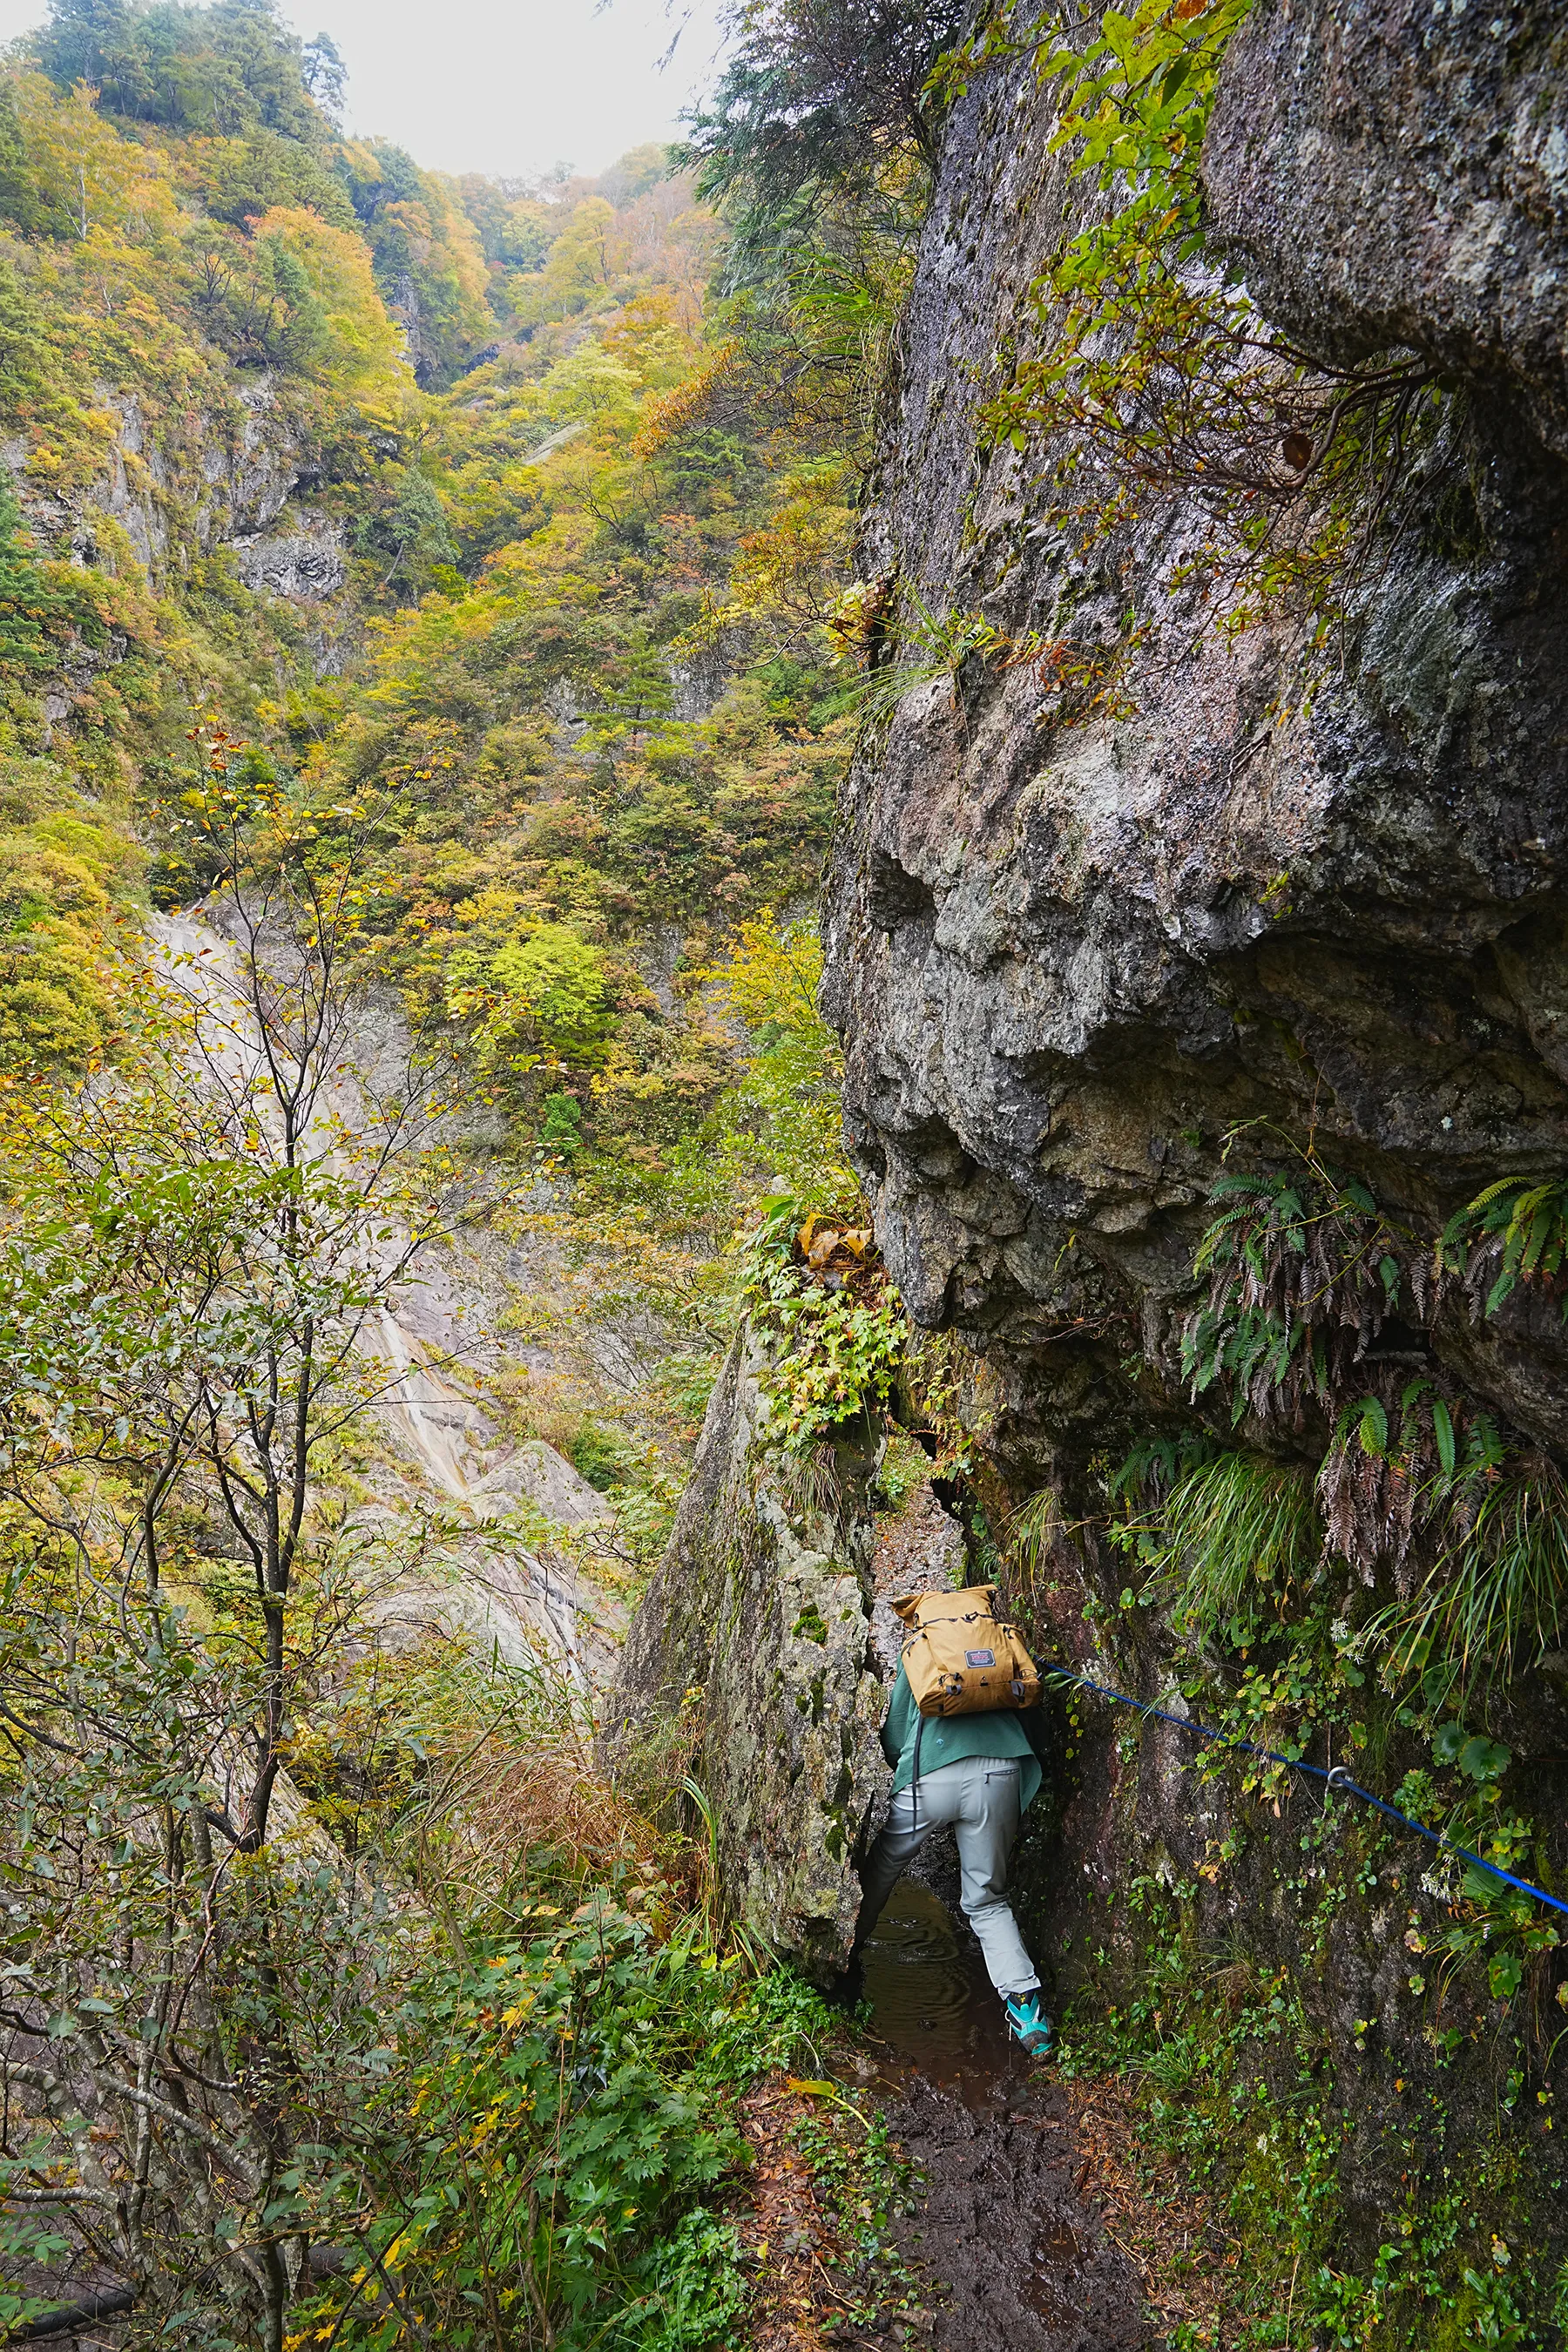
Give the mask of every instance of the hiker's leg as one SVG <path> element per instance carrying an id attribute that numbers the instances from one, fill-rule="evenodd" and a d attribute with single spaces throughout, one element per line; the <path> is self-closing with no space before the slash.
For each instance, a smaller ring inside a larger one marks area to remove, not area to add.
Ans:
<path id="1" fill-rule="evenodd" d="M 1005 1895 L 1009 1861 L 1020 1818 L 1020 1763 L 1017 1758 L 979 1758 L 948 1769 L 965 1776 L 962 1805 L 955 1823 L 961 1870 L 961 1905 L 980 1943 L 991 1980 L 999 1992 L 1018 1993 L 1037 1988 L 1041 1980 L 1026 1951 Z"/>
<path id="2" fill-rule="evenodd" d="M 854 1937 L 858 1948 L 869 1937 L 896 1883 L 934 1827 L 955 1821 L 962 1795 L 959 1778 L 964 1768 L 961 1762 L 922 1776 L 917 1786 L 896 1792 L 889 1803 L 888 1822 L 872 1845 L 860 1872 L 862 1900 Z"/>

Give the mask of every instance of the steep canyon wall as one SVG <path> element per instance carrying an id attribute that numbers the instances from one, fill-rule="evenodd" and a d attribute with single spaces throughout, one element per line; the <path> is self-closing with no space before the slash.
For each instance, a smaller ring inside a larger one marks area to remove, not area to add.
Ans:
<path id="1" fill-rule="evenodd" d="M 1262 0 L 1225 58 L 1203 158 L 1208 219 L 1268 320 L 1336 365 L 1394 346 L 1429 360 L 1441 387 L 1441 423 L 1406 459 L 1397 505 L 1309 694 L 1301 692 L 1303 621 L 1288 608 L 1232 643 L 1170 582 L 1174 558 L 1208 528 L 1199 486 L 1142 500 L 1139 520 L 1053 522 L 1038 488 L 1047 451 L 989 443 L 981 414 L 1004 366 L 1038 335 L 1031 284 L 1100 201 L 1050 149 L 1053 105 L 1026 60 L 989 68 L 955 108 L 922 246 L 862 572 L 933 611 L 980 614 L 1011 637 L 1109 649 L 1142 617 L 1122 714 L 1066 715 L 1034 667 L 969 661 L 904 693 L 854 770 L 829 888 L 827 1003 L 847 1052 L 847 1127 L 889 1264 L 915 1320 L 970 1342 L 984 1519 L 994 1531 L 1024 1498 L 1051 1488 L 1065 1527 L 1014 1592 L 1042 1648 L 1183 1713 L 1192 1675 L 1158 1607 L 1120 1605 L 1130 1570 L 1103 1538 L 1107 1471 L 1142 1441 L 1194 1432 L 1312 1480 L 1356 1386 L 1282 1416 L 1188 1392 L 1179 1349 L 1216 1176 L 1319 1160 L 1365 1186 L 1424 1262 L 1445 1222 L 1489 1184 L 1561 1172 L 1568 1132 L 1568 470 L 1563 462 L 1568 244 L 1568 29 L 1542 4 L 1489 15 L 1435 0 Z M 1546 2281 L 1563 2253 L 1552 2106 L 1562 1950 L 1536 1954 L 1513 2000 L 1495 1998 L 1482 1959 L 1428 1980 L 1410 1955 L 1443 1929 L 1455 1885 L 1413 1841 L 1379 1844 L 1363 1821 L 1331 1831 L 1300 1790 L 1275 1805 L 1194 1779 L 1181 1735 L 1090 1709 L 1026 1863 L 1030 1929 L 1069 1987 L 1128 1985 L 1146 1960 L 1149 1888 L 1178 1902 L 1187 1945 L 1292 1972 L 1319 2079 L 1341 2127 L 1339 2245 L 1370 2258 L 1404 2196 L 1484 2143 L 1500 2213 Z M 1562 1301 L 1526 1285 L 1489 1318 L 1459 1283 L 1417 1283 L 1361 1345 L 1352 1381 L 1378 1394 L 1425 1378 L 1494 1424 L 1552 1494 L 1568 1427 Z M 1564 1887 L 1568 1661 L 1559 1650 L 1473 1700 L 1514 1753 L 1505 1794 L 1537 1824 L 1530 1867 Z M 1368 1677 L 1355 1753 L 1386 1788 L 1431 1757 L 1424 1727 Z M 1210 1648 L 1199 1676 L 1215 1704 L 1244 1669 Z"/>

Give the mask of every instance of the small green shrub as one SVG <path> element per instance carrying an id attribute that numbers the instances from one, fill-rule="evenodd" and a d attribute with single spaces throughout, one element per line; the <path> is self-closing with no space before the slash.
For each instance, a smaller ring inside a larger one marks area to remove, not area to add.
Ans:
<path id="1" fill-rule="evenodd" d="M 565 1060 L 586 1067 L 601 1062 L 615 1023 L 603 954 L 568 925 L 538 922 L 522 937 L 505 940 L 492 948 L 466 945 L 454 950 L 447 965 L 447 1010 L 453 1018 L 471 1025 L 471 1039 L 481 1064 L 524 1073 L 542 1063 L 553 1069 Z"/>
<path id="2" fill-rule="evenodd" d="M 810 1262 L 813 1250 L 820 1251 L 826 1219 L 803 1217 L 803 1205 L 794 1194 L 774 1194 L 763 1202 L 761 1219 L 745 1240 L 742 1259 L 743 1294 L 758 1328 L 772 1342 L 774 1360 L 769 1377 L 769 1439 L 801 1455 L 848 1423 L 880 1413 L 903 1356 L 908 1328 L 899 1296 L 874 1256 L 867 1229 L 850 1223 L 833 1230 L 835 1257 L 846 1250 L 854 1263 L 848 1272 L 831 1276 L 838 1286 L 829 1288 Z M 801 1237 L 816 1236 L 804 1248 Z"/>
<path id="3" fill-rule="evenodd" d="M 343 2219 L 359 2257 L 292 2318 L 298 2350 L 330 2338 L 347 2352 L 388 2352 L 408 2342 L 407 2313 L 420 2313 L 426 2340 L 459 2352 L 501 2346 L 688 2352 L 730 2342 L 745 2297 L 734 2226 L 713 2210 L 713 2199 L 744 2156 L 732 2095 L 791 2060 L 799 2042 L 830 2022 L 819 1996 L 782 1973 L 752 1978 L 738 1954 L 722 1961 L 690 1924 L 660 1944 L 644 1923 L 601 1892 L 566 1918 L 549 1902 L 525 1908 L 513 1936 L 468 1966 L 438 1970 L 412 1987 L 388 2036 L 386 2080 L 365 2116 L 358 2210 Z"/>
<path id="4" fill-rule="evenodd" d="M 581 1107 L 573 1096 L 552 1091 L 542 1097 L 542 1107 L 544 1116 L 538 1136 L 541 1150 L 557 1155 L 570 1161 L 577 1158 L 583 1148 Z"/>

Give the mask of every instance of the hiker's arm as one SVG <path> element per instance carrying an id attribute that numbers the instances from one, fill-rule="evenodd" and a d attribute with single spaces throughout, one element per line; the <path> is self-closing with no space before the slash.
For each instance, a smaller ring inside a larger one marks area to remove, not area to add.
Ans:
<path id="1" fill-rule="evenodd" d="M 880 1736 L 883 1753 L 889 1765 L 896 1768 L 909 1735 L 913 1715 L 913 1702 L 906 1675 L 900 1661 Z"/>

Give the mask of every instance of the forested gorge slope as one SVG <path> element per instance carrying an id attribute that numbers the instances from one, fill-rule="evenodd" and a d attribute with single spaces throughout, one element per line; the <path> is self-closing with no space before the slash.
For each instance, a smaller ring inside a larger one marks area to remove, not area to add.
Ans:
<path id="1" fill-rule="evenodd" d="M 667 1153 L 698 1133 L 731 1076 L 730 1034 L 681 990 L 742 919 L 808 908 L 847 746 L 848 702 L 819 623 L 840 582 L 856 459 L 841 419 L 776 389 L 757 399 L 739 320 L 705 320 L 720 231 L 659 149 L 637 150 L 597 184 L 554 182 L 542 191 L 426 173 L 394 148 L 342 139 L 330 112 L 342 70 L 328 46 L 301 54 L 266 8 L 60 11 L 5 84 L 8 446 L 15 489 L 5 658 L 16 878 L 1 1013 L 13 1069 L 76 1071 L 115 1045 L 114 993 L 92 940 L 117 893 L 134 933 L 138 888 L 164 908 L 201 899 L 227 870 L 226 813 L 287 805 L 322 861 L 353 866 L 342 942 L 363 982 L 380 981 L 418 1027 L 452 1042 L 520 1148 L 544 1126 L 568 1160 L 602 1137 L 607 1182 L 649 1230 L 709 1230 L 732 1213 L 728 1192 L 688 1199 Z"/>
<path id="2" fill-rule="evenodd" d="M 721 1979 L 718 1910 L 681 1820 L 657 1829 L 594 1772 L 591 1675 L 660 1547 L 708 1388 L 740 1308 L 731 1232 L 769 1186 L 851 1202 L 811 916 L 853 705 L 822 625 L 840 587 L 864 436 L 865 326 L 816 246 L 805 310 L 786 283 L 723 288 L 720 225 L 662 148 L 636 150 L 597 181 L 452 181 L 336 127 L 342 63 L 256 0 L 142 7 L 63 4 L 0 74 L 0 675 L 3 1256 L 4 2222 L 0 2326 L 110 2325 L 130 2341 L 443 2343 L 704 2343 L 722 2335 L 743 2298 L 731 2200 L 740 2089 L 788 2057 L 813 2003 L 788 1981 Z M 809 363 L 795 383 L 756 356 L 784 346 Z"/>

